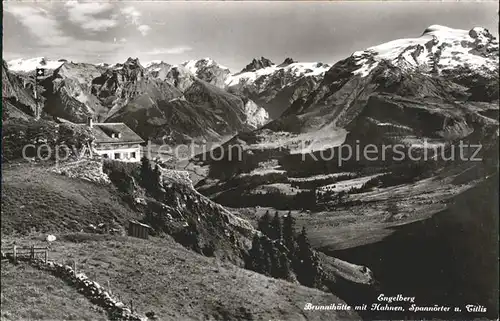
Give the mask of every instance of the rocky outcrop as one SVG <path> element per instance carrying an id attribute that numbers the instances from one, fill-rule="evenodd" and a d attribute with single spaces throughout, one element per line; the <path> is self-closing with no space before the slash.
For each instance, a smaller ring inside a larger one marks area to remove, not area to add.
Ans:
<path id="1" fill-rule="evenodd" d="M 187 174 L 183 175 L 176 171 L 160 169 L 161 173 L 160 179 L 162 188 L 154 200 L 146 197 L 146 205 L 141 205 L 148 208 L 144 222 L 154 227 L 157 232 L 165 232 L 171 235 L 181 244 L 207 256 L 214 256 L 228 260 L 238 265 L 243 265 L 243 254 L 249 249 L 252 237 L 255 231 L 251 224 L 220 205 L 208 199 L 194 190 Z M 184 178 L 179 179 L 179 175 Z"/>
<path id="2" fill-rule="evenodd" d="M 247 100 L 245 104 L 245 113 L 247 117 L 245 123 L 254 128 L 259 128 L 266 124 L 269 120 L 269 115 L 265 109 L 260 107 L 256 103 L 251 100 Z"/>
<path id="3" fill-rule="evenodd" d="M 102 160 L 95 160 L 83 159 L 77 161 L 61 164 L 60 164 L 52 170 L 59 174 L 64 175 L 70 178 L 74 178 L 81 179 L 91 182 L 99 184 L 110 184 L 111 182 L 109 178 L 103 171 Z"/>

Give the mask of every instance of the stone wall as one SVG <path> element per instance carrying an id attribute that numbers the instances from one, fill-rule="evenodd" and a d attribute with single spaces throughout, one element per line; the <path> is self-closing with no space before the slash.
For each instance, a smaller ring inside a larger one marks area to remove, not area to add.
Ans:
<path id="1" fill-rule="evenodd" d="M 129 321 L 146 321 L 151 319 L 132 312 L 124 303 L 115 298 L 100 285 L 96 282 L 91 280 L 83 273 L 75 273 L 73 269 L 69 266 L 61 264 L 56 262 L 50 261 L 45 262 L 44 260 L 36 259 L 30 262 L 27 258 L 23 258 L 19 257 L 17 261 L 27 261 L 31 263 L 31 265 L 37 268 L 48 272 L 57 277 L 62 279 L 69 284 L 76 288 L 77 291 L 85 296 L 93 303 L 103 308 L 108 313 L 108 317 L 112 320 Z M 13 259 L 10 254 L 2 253 L 2 259 Z"/>

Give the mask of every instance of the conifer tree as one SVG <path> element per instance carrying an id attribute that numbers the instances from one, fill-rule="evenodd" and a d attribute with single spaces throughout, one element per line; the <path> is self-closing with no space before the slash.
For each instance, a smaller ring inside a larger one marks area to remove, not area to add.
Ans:
<path id="1" fill-rule="evenodd" d="M 151 176 L 151 171 L 149 159 L 147 157 L 143 156 L 141 160 L 141 167 L 140 171 L 141 179 L 143 187 L 147 187 L 148 186 L 148 182 L 150 182 Z"/>
<path id="2" fill-rule="evenodd" d="M 269 211 L 268 211 L 259 219 L 258 224 L 258 229 L 265 235 L 269 237 L 270 235 L 270 227 L 271 217 L 269 213 Z"/>
<path id="3" fill-rule="evenodd" d="M 284 245 L 285 245 L 292 255 L 295 251 L 295 220 L 292 215 L 291 211 L 289 211 L 287 215 L 283 218 L 283 233 L 282 231 Z"/>
<path id="4" fill-rule="evenodd" d="M 314 287 L 319 285 L 321 281 L 321 276 L 319 268 L 319 259 L 310 246 L 305 227 L 303 227 L 297 238 L 297 255 L 296 253 L 297 260 L 295 266 L 296 266 L 295 270 L 297 274 L 298 279 L 300 283 L 307 286 Z"/>
<path id="5" fill-rule="evenodd" d="M 154 190 L 155 192 L 159 192 L 162 187 L 162 185 L 161 176 L 162 176 L 160 167 L 157 163 L 156 165 L 153 174 L 153 178 Z"/>
<path id="6" fill-rule="evenodd" d="M 279 277 L 279 254 L 277 250 L 273 245 L 273 243 L 269 241 L 269 249 L 268 247 L 269 253 L 269 259 L 271 264 L 270 267 L 269 271 L 269 275 L 273 277 Z"/>
<path id="7" fill-rule="evenodd" d="M 281 221 L 278 212 L 276 211 L 274 216 L 270 224 L 271 235 L 269 237 L 274 240 L 281 240 L 282 236 L 282 230 Z"/>
<path id="8" fill-rule="evenodd" d="M 249 252 L 249 257 L 250 255 L 249 262 L 249 268 L 254 271 L 259 273 L 263 272 L 263 250 L 261 244 L 260 237 L 256 234 L 255 234 L 252 241 L 252 247 Z"/>
<path id="9" fill-rule="evenodd" d="M 260 238 L 262 248 L 263 252 L 262 259 L 263 257 L 262 264 L 262 273 L 269 276 L 271 275 L 273 268 L 273 247 L 271 241 L 268 240 L 270 239 L 264 238 Z"/>
<path id="10" fill-rule="evenodd" d="M 288 279 L 290 276 L 291 270 L 290 263 L 287 257 L 284 253 L 281 253 L 279 256 L 279 269 L 278 276 L 279 278 Z"/>
<path id="11" fill-rule="evenodd" d="M 306 231 L 305 226 L 304 228 L 303 226 L 301 231 L 297 237 L 297 251 L 298 255 L 301 260 L 305 259 L 309 254 L 311 250 Z"/>

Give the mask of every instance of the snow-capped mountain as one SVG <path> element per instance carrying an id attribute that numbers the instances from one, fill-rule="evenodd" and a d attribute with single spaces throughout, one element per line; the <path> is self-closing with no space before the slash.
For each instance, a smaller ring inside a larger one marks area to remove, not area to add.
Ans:
<path id="1" fill-rule="evenodd" d="M 278 66 L 265 57 L 259 59 L 253 59 L 241 72 L 231 75 L 226 78 L 225 85 L 228 91 L 244 95 L 255 101 L 259 105 L 266 109 L 272 119 L 279 117 L 287 107 L 295 100 L 308 94 L 315 89 L 325 73 L 331 66 L 318 62 L 309 63 L 305 62 L 296 62 L 291 58 L 287 58 Z"/>
<path id="2" fill-rule="evenodd" d="M 414 69 L 418 68 L 422 72 L 445 73 L 460 68 L 469 68 L 477 71 L 486 70 L 493 71 L 498 69 L 498 41 L 484 28 L 477 27 L 470 30 L 471 31 L 450 28 L 438 25 L 434 25 L 427 28 L 420 37 L 416 38 L 399 39 L 371 47 L 363 51 L 353 53 L 356 65 L 360 67 L 352 73 L 366 76 L 382 61 L 389 61 L 397 67 Z"/>
<path id="3" fill-rule="evenodd" d="M 151 76 L 158 79 L 165 80 L 170 70 L 172 69 L 173 65 L 167 63 L 161 60 L 154 60 L 144 64 L 144 67 Z"/>
<path id="4" fill-rule="evenodd" d="M 219 64 L 213 60 L 209 58 L 205 58 L 198 60 L 193 60 L 187 61 L 181 64 L 181 66 L 188 70 L 191 74 L 200 79 L 211 84 L 220 88 L 224 88 L 227 77 L 231 74 L 230 70 L 226 67 Z"/>
<path id="5" fill-rule="evenodd" d="M 322 76 L 331 66 L 327 64 L 319 63 L 297 62 L 287 63 L 292 58 L 288 58 L 281 64 L 277 65 L 273 63 L 267 64 L 260 68 L 256 68 L 251 71 L 245 71 L 249 67 L 244 68 L 242 72 L 232 75 L 226 79 L 226 86 L 231 87 L 235 86 L 255 85 L 257 81 L 260 88 L 264 88 L 272 80 L 272 76 L 277 73 L 281 73 L 292 78 L 315 76 Z"/>
<path id="6" fill-rule="evenodd" d="M 173 84 L 175 82 L 179 84 L 184 83 L 190 83 L 194 77 L 220 88 L 224 88 L 226 79 L 231 73 L 228 68 L 219 64 L 209 57 L 197 60 L 190 60 L 177 65 L 172 65 L 160 60 L 156 60 L 148 62 L 144 66 L 148 72 L 155 78 L 169 81 Z"/>
<path id="7" fill-rule="evenodd" d="M 54 70 L 61 66 L 65 61 L 64 59 L 56 60 L 52 60 L 42 57 L 34 57 L 36 58 L 23 59 L 23 58 L 11 60 L 7 62 L 8 67 L 10 71 L 15 72 L 22 72 L 27 73 L 34 72 L 36 68 L 44 68 L 50 70 Z"/>

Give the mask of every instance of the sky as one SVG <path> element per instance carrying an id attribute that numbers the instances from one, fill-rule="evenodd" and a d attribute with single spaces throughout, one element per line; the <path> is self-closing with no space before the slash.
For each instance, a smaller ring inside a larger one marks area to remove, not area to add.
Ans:
<path id="1" fill-rule="evenodd" d="M 143 64 L 153 60 L 161 60 L 173 64 L 178 64 L 188 60 L 209 57 L 235 72 L 240 70 L 254 58 L 263 56 L 279 64 L 288 56 L 298 61 L 333 63 L 365 48 L 399 38 L 418 37 L 428 26 L 436 24 L 462 29 L 480 26 L 487 28 L 498 38 L 499 9 L 497 1 L 471 2 L 436 2 L 426 1 L 414 2 L 378 1 L 342 2 L 296 1 L 225 1 L 217 2 L 180 1 L 162 2 L 158 1 L 86 2 L 69 1 L 9 2 L 3 1 L 3 59 L 8 60 L 19 58 L 45 57 L 51 59 L 65 58 L 73 61 L 95 63 L 102 62 L 113 63 L 125 61 L 129 57 L 138 57 Z"/>

